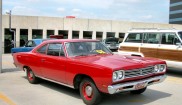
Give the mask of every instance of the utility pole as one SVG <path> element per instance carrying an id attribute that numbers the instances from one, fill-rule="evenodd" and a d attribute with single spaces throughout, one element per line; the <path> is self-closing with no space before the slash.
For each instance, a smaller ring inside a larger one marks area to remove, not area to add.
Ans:
<path id="1" fill-rule="evenodd" d="M 11 10 L 8 12 L 5 13 L 9 15 L 9 30 L 11 33 L 12 31 L 14 36 L 13 40 L 14 48 L 16 47 L 16 34 L 15 30 L 12 30 L 11 27 L 11 21 L 12 11 Z"/>
<path id="2" fill-rule="evenodd" d="M 0 74 L 2 71 L 2 0 L 0 0 Z"/>

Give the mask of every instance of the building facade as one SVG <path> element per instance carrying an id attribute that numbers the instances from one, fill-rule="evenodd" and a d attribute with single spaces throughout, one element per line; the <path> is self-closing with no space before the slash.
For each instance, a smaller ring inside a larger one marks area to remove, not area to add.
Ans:
<path id="1" fill-rule="evenodd" d="M 182 0 L 170 0 L 170 6 L 169 19 L 169 23 L 172 24 L 182 24 Z"/>
<path id="2" fill-rule="evenodd" d="M 171 29 L 173 28 L 182 30 L 182 25 L 165 24 L 153 23 L 132 22 L 126 21 L 106 20 L 89 19 L 71 18 L 50 17 L 34 16 L 16 16 L 12 15 L 11 20 L 11 27 L 13 31 L 14 29 L 16 40 L 16 47 L 19 47 L 24 45 L 27 40 L 30 40 L 36 38 L 42 38 L 44 39 L 49 38 L 50 35 L 56 35 L 63 34 L 65 39 L 95 39 L 100 40 L 104 39 L 108 37 L 116 37 L 122 39 L 127 31 L 133 28 L 152 28 L 167 29 Z M 3 15 L 2 20 L 2 39 L 3 53 L 10 53 L 10 49 L 13 47 L 11 43 L 12 40 L 14 40 L 14 33 L 9 31 L 9 15 Z"/>

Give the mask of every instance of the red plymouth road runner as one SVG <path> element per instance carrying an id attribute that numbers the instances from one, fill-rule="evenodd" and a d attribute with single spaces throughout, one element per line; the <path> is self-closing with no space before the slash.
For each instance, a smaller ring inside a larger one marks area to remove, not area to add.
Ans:
<path id="1" fill-rule="evenodd" d="M 101 99 L 102 93 L 113 94 L 121 92 L 128 91 L 133 94 L 141 94 L 146 90 L 147 86 L 162 82 L 166 77 L 165 73 L 167 68 L 165 61 L 160 60 L 152 58 L 147 58 L 132 56 L 127 56 L 114 54 L 106 47 L 99 41 L 95 40 L 83 39 L 77 39 L 73 40 L 65 39 L 59 39 L 55 40 L 49 40 L 44 42 L 38 46 L 34 48 L 31 52 L 22 52 L 13 54 L 14 64 L 19 68 L 26 71 L 28 81 L 33 84 L 38 82 L 40 78 L 54 82 L 63 85 L 76 89 L 79 89 L 80 95 L 85 103 L 90 105 L 99 103 Z"/>

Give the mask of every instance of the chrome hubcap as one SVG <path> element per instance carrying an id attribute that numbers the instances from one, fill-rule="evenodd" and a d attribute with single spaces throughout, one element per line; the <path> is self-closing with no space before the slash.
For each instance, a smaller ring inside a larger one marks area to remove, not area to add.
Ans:
<path id="1" fill-rule="evenodd" d="M 91 96 L 92 94 L 93 89 L 92 88 L 91 86 L 86 86 L 85 91 L 87 96 Z"/>

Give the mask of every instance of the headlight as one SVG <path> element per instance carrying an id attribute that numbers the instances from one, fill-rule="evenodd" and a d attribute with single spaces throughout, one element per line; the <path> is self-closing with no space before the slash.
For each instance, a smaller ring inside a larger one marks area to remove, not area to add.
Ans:
<path id="1" fill-rule="evenodd" d="M 166 68 L 166 65 L 164 64 L 157 64 L 159 65 L 155 65 L 154 68 L 154 72 L 158 73 L 163 72 L 165 72 Z"/>
<path id="2" fill-rule="evenodd" d="M 166 69 L 166 65 L 160 65 L 160 72 L 164 72 Z"/>
<path id="3" fill-rule="evenodd" d="M 123 75 L 123 72 L 122 71 L 118 71 L 118 78 L 121 79 L 122 79 Z"/>
<path id="4" fill-rule="evenodd" d="M 154 71 L 157 72 L 159 72 L 159 65 L 155 65 L 154 67 Z"/>
<path id="5" fill-rule="evenodd" d="M 114 71 L 113 73 L 113 77 L 111 78 L 113 78 L 113 82 L 119 81 L 124 79 L 124 71 L 122 70 L 118 71 Z"/>
<path id="6" fill-rule="evenodd" d="M 116 81 L 118 76 L 117 77 L 117 73 L 115 72 L 113 72 L 113 81 Z"/>

